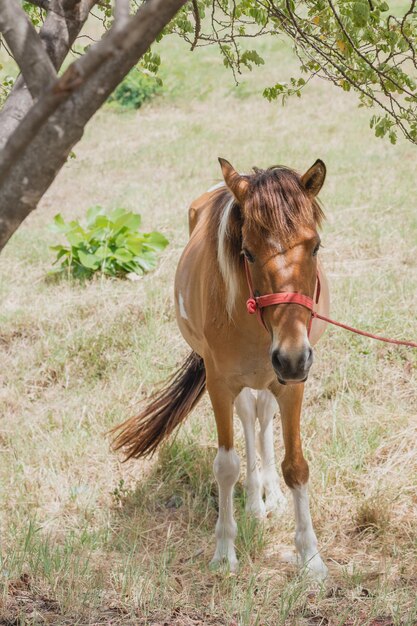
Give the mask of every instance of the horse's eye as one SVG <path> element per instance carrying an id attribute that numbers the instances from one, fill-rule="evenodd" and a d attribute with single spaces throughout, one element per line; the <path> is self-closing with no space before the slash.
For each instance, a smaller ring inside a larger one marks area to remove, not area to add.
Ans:
<path id="1" fill-rule="evenodd" d="M 253 261 L 255 260 L 253 255 L 245 248 L 244 247 L 242 251 L 246 259 L 251 263 L 255 262 Z"/>
<path id="2" fill-rule="evenodd" d="M 318 253 L 321 246 L 321 242 L 317 243 L 313 251 L 313 257 L 317 256 Z"/>

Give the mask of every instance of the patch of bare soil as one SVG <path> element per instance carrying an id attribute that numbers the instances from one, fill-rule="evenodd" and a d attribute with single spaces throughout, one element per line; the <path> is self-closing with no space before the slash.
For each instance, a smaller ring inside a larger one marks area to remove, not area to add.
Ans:
<path id="1" fill-rule="evenodd" d="M 33 591 L 30 577 L 26 574 L 22 574 L 19 578 L 9 582 L 8 593 L 5 599 L 1 601 L 0 608 L 0 624 L 6 626 L 21 626 L 22 623 L 43 624 L 49 624 L 58 623 L 56 619 L 60 616 L 59 605 L 56 601 L 46 596 Z"/>

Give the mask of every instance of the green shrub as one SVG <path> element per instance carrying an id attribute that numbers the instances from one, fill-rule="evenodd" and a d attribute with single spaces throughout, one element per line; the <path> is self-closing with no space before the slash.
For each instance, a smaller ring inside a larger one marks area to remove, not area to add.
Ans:
<path id="1" fill-rule="evenodd" d="M 54 263 L 60 265 L 51 272 L 55 274 L 68 274 L 80 279 L 91 278 L 96 272 L 112 276 L 123 276 L 129 273 L 141 275 L 156 267 L 158 253 L 164 249 L 168 243 L 167 239 L 159 232 L 142 233 L 138 231 L 141 221 L 141 215 L 119 208 L 107 213 L 99 206 L 94 206 L 87 210 L 86 225 L 82 225 L 79 221 L 75 220 L 66 223 L 61 214 L 57 214 L 51 227 L 53 231 L 65 235 L 69 245 L 58 244 L 50 247 L 58 254 Z"/>
<path id="2" fill-rule="evenodd" d="M 111 103 L 116 103 L 121 107 L 129 109 L 139 109 L 145 101 L 149 100 L 160 91 L 161 87 L 160 81 L 156 77 L 146 74 L 135 68 L 133 68 L 110 96 L 108 100 Z"/>

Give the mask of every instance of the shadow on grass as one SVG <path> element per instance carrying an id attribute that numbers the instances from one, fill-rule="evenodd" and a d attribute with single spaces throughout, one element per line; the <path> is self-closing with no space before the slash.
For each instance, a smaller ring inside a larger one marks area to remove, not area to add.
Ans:
<path id="1" fill-rule="evenodd" d="M 117 528 L 114 538 L 116 546 L 123 550 L 126 541 L 140 541 L 147 552 L 152 545 L 158 550 L 158 543 L 168 531 L 172 538 L 177 534 L 181 535 L 181 558 L 193 558 L 193 545 L 199 557 L 206 548 L 214 550 L 214 532 L 218 508 L 218 491 L 212 468 L 217 449 L 213 447 L 201 446 L 192 437 L 182 436 L 161 447 L 157 461 L 144 479 L 137 483 L 134 490 L 127 489 L 122 481 L 113 492 L 114 504 L 114 518 Z M 262 547 L 263 543 L 262 525 L 245 513 L 245 492 L 242 485 L 239 481 L 235 487 L 234 505 L 238 526 L 237 549 L 241 558 L 254 557 L 254 553 Z"/>

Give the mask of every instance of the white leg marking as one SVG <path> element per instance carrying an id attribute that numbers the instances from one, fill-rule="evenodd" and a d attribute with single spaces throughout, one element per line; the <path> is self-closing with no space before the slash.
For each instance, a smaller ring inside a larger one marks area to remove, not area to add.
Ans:
<path id="1" fill-rule="evenodd" d="M 255 437 L 256 403 L 256 398 L 249 388 L 244 388 L 235 400 L 235 408 L 243 426 L 245 437 L 247 468 L 246 486 L 247 492 L 246 511 L 258 517 L 264 517 L 266 513 L 265 505 L 262 499 L 262 495 L 261 482 L 257 465 Z"/>
<path id="2" fill-rule="evenodd" d="M 309 506 L 308 487 L 307 485 L 298 486 L 291 490 L 293 496 L 296 526 L 295 541 L 296 546 L 300 559 L 300 565 L 305 568 L 318 580 L 323 580 L 326 578 L 328 571 L 319 554 L 317 544 L 317 539 L 312 524 Z"/>
<path id="3" fill-rule="evenodd" d="M 180 291 L 178 298 L 178 301 L 180 314 L 182 318 L 188 320 L 188 317 L 185 308 L 184 303 L 184 299 Z"/>
<path id="4" fill-rule="evenodd" d="M 224 447 L 220 447 L 216 456 L 213 467 L 219 490 L 219 513 L 215 531 L 216 541 L 216 548 L 214 556 L 211 562 L 212 566 L 218 565 L 224 558 L 228 561 L 231 571 L 236 571 L 238 564 L 234 546 L 234 542 L 237 532 L 237 526 L 233 516 L 233 492 L 234 486 L 239 476 L 240 466 L 239 458 L 233 448 L 227 451 Z"/>
<path id="5" fill-rule="evenodd" d="M 278 408 L 275 398 L 271 392 L 266 390 L 258 392 L 256 409 L 258 418 L 260 425 L 260 432 L 258 438 L 258 444 L 261 461 L 261 476 L 262 484 L 265 495 L 266 513 L 270 512 L 274 514 L 281 514 L 286 507 L 287 501 L 280 488 L 278 473 L 276 469 L 273 430 L 273 418 Z"/>

